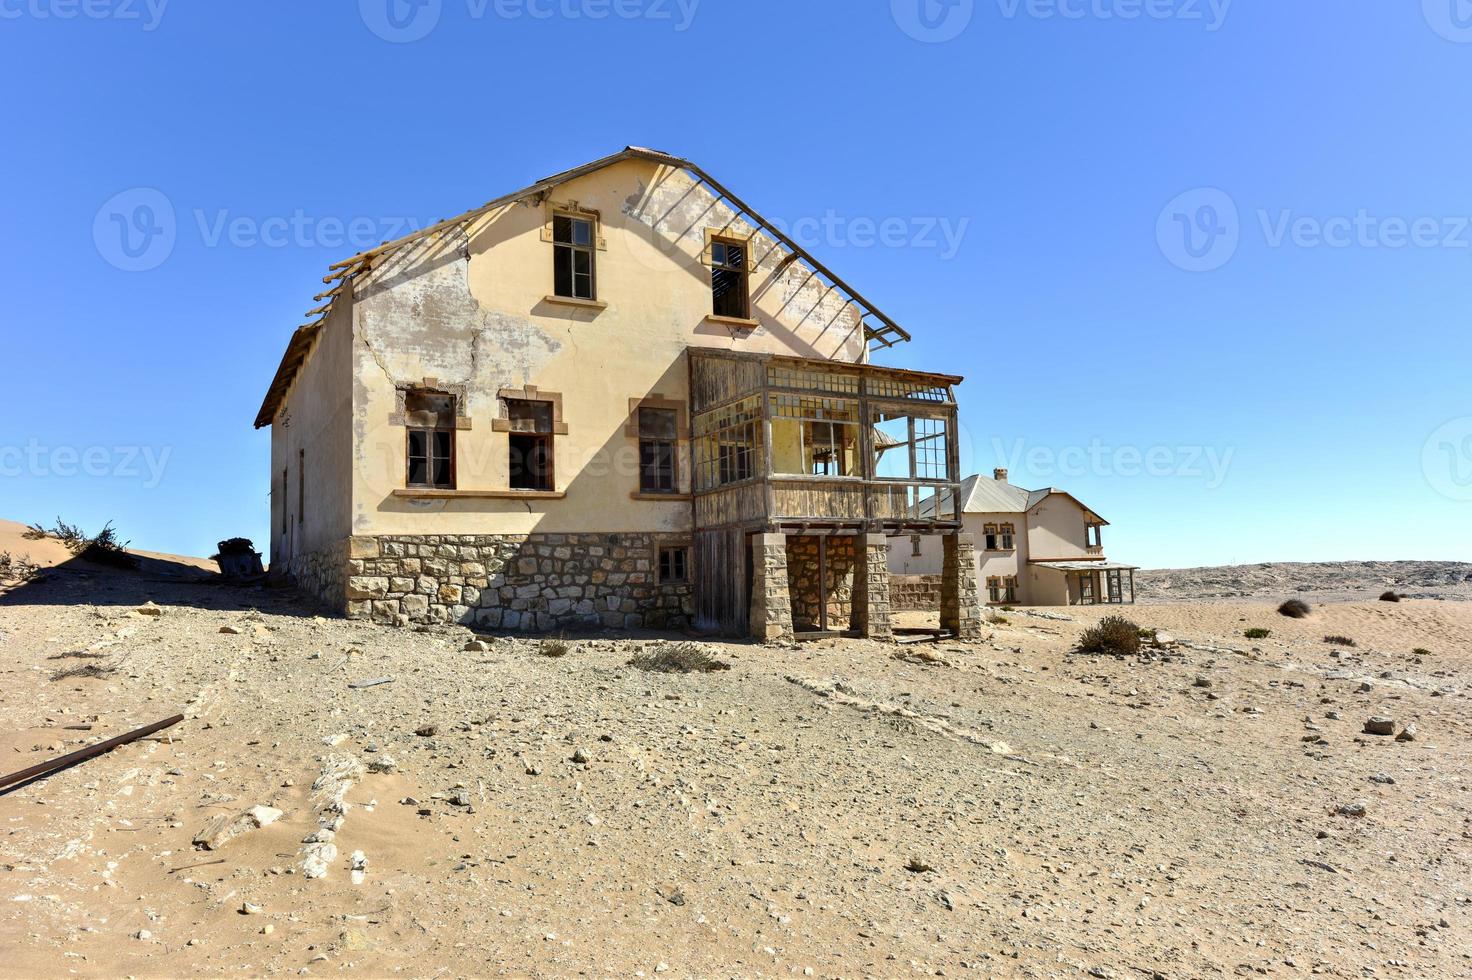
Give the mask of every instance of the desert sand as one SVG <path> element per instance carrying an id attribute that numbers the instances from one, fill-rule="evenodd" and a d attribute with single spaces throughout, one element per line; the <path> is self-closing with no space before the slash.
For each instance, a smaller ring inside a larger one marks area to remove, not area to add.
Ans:
<path id="1" fill-rule="evenodd" d="M 181 711 L 188 720 L 170 730 L 0 796 L 0 976 L 745 976 L 1210 977 L 1219 975 L 1457 977 L 1472 976 L 1472 827 L 1469 823 L 1471 604 L 1427 599 L 1319 603 L 1305 621 L 1277 616 L 1275 599 L 1006 612 L 981 643 L 903 647 L 840 639 L 794 647 L 702 642 L 730 671 L 659 675 L 628 664 L 662 638 L 570 638 L 565 656 L 534 641 L 492 637 L 470 652 L 465 629 L 397 630 L 324 617 L 287 591 L 235 588 L 162 558 L 136 574 L 58 566 L 0 598 L 0 770 L 10 771 Z M 1174 635 L 1180 645 L 1127 659 L 1073 653 L 1083 628 L 1115 611 Z M 265 806 L 282 816 L 208 851 L 193 843 L 211 819 Z M 1362 733 L 1369 716 L 1386 716 L 1413 741 Z M 303 842 L 334 823 L 333 854 Z M 97 676 L 57 676 L 89 664 Z M 307 878 L 314 853 L 327 874 Z"/>

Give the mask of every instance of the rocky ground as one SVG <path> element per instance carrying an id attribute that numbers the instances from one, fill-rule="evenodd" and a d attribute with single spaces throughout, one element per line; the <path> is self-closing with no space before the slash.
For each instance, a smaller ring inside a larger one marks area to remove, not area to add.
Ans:
<path id="1" fill-rule="evenodd" d="M 1261 599 L 1297 595 L 1321 601 L 1350 601 L 1374 599 L 1389 590 L 1412 597 L 1463 601 L 1472 600 L 1472 563 L 1437 561 L 1282 563 L 1142 571 L 1135 573 L 1139 599 L 1150 602 Z"/>
<path id="2" fill-rule="evenodd" d="M 1323 604 L 1305 621 L 1277 616 L 1274 601 L 1139 605 L 1127 614 L 1180 640 L 1176 648 L 1126 660 L 1073 653 L 1080 631 L 1108 610 L 1012 611 L 980 643 L 903 647 L 837 639 L 795 648 L 708 643 L 729 671 L 664 675 L 628 665 L 661 639 L 574 638 L 566 649 L 500 638 L 468 651 L 465 630 L 417 632 L 321 618 L 286 592 L 230 589 L 188 568 L 121 573 L 62 566 L 0 598 L 0 764 L 6 772 L 181 711 L 184 724 L 0 796 L 0 976 L 335 975 L 1193 977 L 1239 975 L 1427 978 L 1472 976 L 1472 826 L 1469 822 L 1471 604 L 1424 600 Z M 1362 733 L 1370 716 L 1386 716 L 1413 740 Z"/>

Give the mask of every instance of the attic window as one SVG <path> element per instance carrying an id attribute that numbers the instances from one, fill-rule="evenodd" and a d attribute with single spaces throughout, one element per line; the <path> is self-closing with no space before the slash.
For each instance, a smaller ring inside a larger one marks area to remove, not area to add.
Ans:
<path id="1" fill-rule="evenodd" d="M 595 300 L 595 267 L 596 245 L 594 238 L 594 222 L 590 218 L 557 213 L 553 218 L 554 268 L 554 294 L 561 297 L 590 300 Z"/>
<path id="2" fill-rule="evenodd" d="M 747 245 L 728 240 L 714 239 L 711 243 L 713 310 L 714 315 L 747 320 L 749 313 Z"/>

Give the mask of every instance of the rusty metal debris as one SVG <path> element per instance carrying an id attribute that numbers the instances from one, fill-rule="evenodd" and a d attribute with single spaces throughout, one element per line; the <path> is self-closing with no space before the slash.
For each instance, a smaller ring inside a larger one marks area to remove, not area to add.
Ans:
<path id="1" fill-rule="evenodd" d="M 184 715 L 180 714 L 164 720 L 33 766 L 23 769 L 0 778 L 0 789 L 38 777 L 103 754 L 117 747 L 124 745 L 180 723 L 184 720 Z"/>

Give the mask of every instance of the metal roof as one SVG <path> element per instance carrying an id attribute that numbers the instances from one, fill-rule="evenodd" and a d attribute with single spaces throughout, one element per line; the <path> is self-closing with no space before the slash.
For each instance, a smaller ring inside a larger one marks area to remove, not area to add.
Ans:
<path id="1" fill-rule="evenodd" d="M 1141 567 L 1111 562 L 1079 560 L 1081 561 L 1030 561 L 1029 564 L 1040 568 L 1049 568 L 1064 571 L 1137 571 Z"/>

